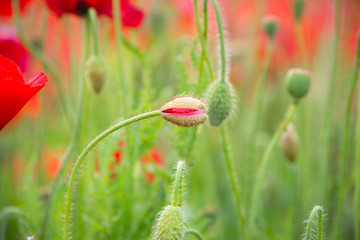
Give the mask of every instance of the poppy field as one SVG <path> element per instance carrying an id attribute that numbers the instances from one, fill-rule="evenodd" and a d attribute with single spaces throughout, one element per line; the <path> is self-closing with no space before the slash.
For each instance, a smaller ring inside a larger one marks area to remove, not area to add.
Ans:
<path id="1" fill-rule="evenodd" d="M 92 240 L 183 240 L 239 239 L 246 240 L 360 240 L 360 87 L 359 83 L 360 51 L 360 2 L 354 0 L 103 0 L 0 0 L 0 240 Z"/>

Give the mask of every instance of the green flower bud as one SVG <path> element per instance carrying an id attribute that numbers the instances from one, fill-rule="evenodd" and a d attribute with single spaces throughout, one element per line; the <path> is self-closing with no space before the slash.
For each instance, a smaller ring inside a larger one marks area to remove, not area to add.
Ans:
<path id="1" fill-rule="evenodd" d="M 88 81 L 89 85 L 94 92 L 94 93 L 99 94 L 102 90 L 106 81 L 107 75 L 106 66 L 105 62 L 103 58 L 92 55 L 87 61 L 86 64 L 85 76 L 87 81 Z"/>
<path id="2" fill-rule="evenodd" d="M 304 11 L 305 4 L 304 0 L 295 0 L 294 2 L 293 9 L 294 15 L 296 20 L 299 21 L 300 21 L 303 15 Z"/>
<path id="3" fill-rule="evenodd" d="M 267 15 L 269 16 L 265 16 L 263 20 L 262 26 L 264 30 L 267 34 L 270 39 L 273 39 L 275 36 L 278 30 L 278 18 L 276 16 L 272 15 Z"/>
<path id="4" fill-rule="evenodd" d="M 305 96 L 308 92 L 310 87 L 311 81 L 311 74 L 307 70 L 296 68 L 298 69 L 290 69 L 288 72 L 286 77 L 287 89 L 290 94 L 294 99 L 298 100 Z"/>
<path id="5" fill-rule="evenodd" d="M 232 85 L 227 81 L 215 81 L 209 88 L 207 93 L 208 111 L 209 121 L 212 126 L 220 126 L 222 122 L 226 120 L 230 115 L 234 107 L 234 93 Z"/>
<path id="6" fill-rule="evenodd" d="M 168 205 L 161 211 L 155 224 L 153 228 L 153 232 L 152 237 L 153 240 L 181 240 L 185 238 L 186 228 L 185 217 L 182 208 L 178 206 Z"/>
<path id="7" fill-rule="evenodd" d="M 298 156 L 299 148 L 299 138 L 293 124 L 291 122 L 286 128 L 282 135 L 279 143 L 280 147 L 280 148 L 287 159 L 291 162 L 295 162 Z"/>

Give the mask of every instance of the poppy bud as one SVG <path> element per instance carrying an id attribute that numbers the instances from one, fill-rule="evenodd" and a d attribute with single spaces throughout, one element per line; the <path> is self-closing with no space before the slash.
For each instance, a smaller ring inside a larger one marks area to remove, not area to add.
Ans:
<path id="1" fill-rule="evenodd" d="M 184 239 L 186 230 L 186 226 L 184 213 L 182 208 L 178 206 L 168 205 L 159 214 L 153 229 L 152 238 L 150 239 L 157 240 L 173 240 Z"/>
<path id="2" fill-rule="evenodd" d="M 294 69 L 290 69 L 288 72 L 286 77 L 287 89 L 290 94 L 294 99 L 298 100 L 305 96 L 308 92 L 310 87 L 311 81 L 311 73 L 306 70 L 298 68 Z"/>
<path id="3" fill-rule="evenodd" d="M 272 15 L 267 15 L 269 16 L 265 16 L 263 20 L 262 26 L 264 30 L 267 34 L 270 39 L 273 39 L 275 36 L 278 30 L 278 18 L 276 16 Z"/>
<path id="4" fill-rule="evenodd" d="M 297 21 L 301 20 L 301 19 L 303 15 L 305 4 L 304 0 L 296 0 L 294 1 L 293 10 L 295 18 Z"/>
<path id="5" fill-rule="evenodd" d="M 222 122 L 226 120 L 230 115 L 233 109 L 234 105 L 234 93 L 232 85 L 227 81 L 216 81 L 209 87 L 207 95 L 209 107 L 209 112 L 208 112 L 210 124 L 213 126 L 220 126 Z"/>
<path id="6" fill-rule="evenodd" d="M 163 118 L 168 121 L 176 125 L 183 127 L 190 127 L 198 125 L 203 123 L 208 119 L 207 110 L 207 105 L 199 99 L 193 97 L 187 96 L 180 96 L 170 100 L 161 107 L 160 111 Z"/>
<path id="7" fill-rule="evenodd" d="M 293 124 L 291 122 L 286 128 L 282 135 L 279 144 L 280 142 L 280 147 L 283 153 L 287 159 L 291 162 L 295 162 L 297 158 L 298 154 L 299 142 L 299 138 Z"/>
<path id="8" fill-rule="evenodd" d="M 85 75 L 86 73 L 86 78 L 91 88 L 94 92 L 94 93 L 98 94 L 101 92 L 106 81 L 107 75 L 106 67 L 103 58 L 96 56 L 92 55 L 87 61 L 86 64 L 86 70 Z"/>

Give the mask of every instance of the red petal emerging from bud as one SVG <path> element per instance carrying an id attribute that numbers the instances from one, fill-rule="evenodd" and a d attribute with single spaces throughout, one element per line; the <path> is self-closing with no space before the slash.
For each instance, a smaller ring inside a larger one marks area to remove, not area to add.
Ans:
<path id="1" fill-rule="evenodd" d="M 166 120 L 170 122 L 179 126 L 186 127 L 190 127 L 198 125 L 204 123 L 208 117 L 206 113 L 207 111 L 207 105 L 200 100 L 192 97 L 179 97 L 171 100 L 162 106 L 161 110 L 162 112 L 162 117 Z"/>

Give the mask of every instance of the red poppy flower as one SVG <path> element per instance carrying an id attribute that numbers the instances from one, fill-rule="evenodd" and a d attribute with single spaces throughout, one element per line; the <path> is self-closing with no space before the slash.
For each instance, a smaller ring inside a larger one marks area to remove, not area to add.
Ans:
<path id="1" fill-rule="evenodd" d="M 45 82 L 47 82 L 47 78 L 43 72 L 38 72 L 33 75 L 27 82 L 25 82 L 20 69 L 14 62 L 4 56 L 0 55 L 0 120 L 0 131 L 11 120 L 32 97 L 45 86 Z"/>
<path id="2" fill-rule="evenodd" d="M 3 17 L 10 17 L 12 14 L 12 0 L 1 0 L 0 3 L 0 16 Z M 22 11 L 27 3 L 32 0 L 21 0 L 19 1 L 20 7 L 20 11 Z"/>
<path id="3" fill-rule="evenodd" d="M 75 14 L 81 16 L 85 15 L 89 8 L 94 8 L 99 15 L 104 15 L 112 17 L 112 0 L 46 0 L 48 7 L 60 17 L 65 14 Z M 131 27 L 137 27 L 141 24 L 144 17 L 144 13 L 139 9 L 135 7 L 131 4 L 129 0 L 120 0 L 121 6 L 121 16 L 123 25 Z"/>
<path id="4" fill-rule="evenodd" d="M 20 68 L 23 72 L 27 71 L 26 70 L 28 65 L 29 55 L 18 39 L 15 28 L 2 25 L 0 25 L 0 54 L 10 59 L 16 63 Z"/>
<path id="5" fill-rule="evenodd" d="M 163 157 L 160 152 L 156 149 L 151 149 L 148 154 L 142 157 L 141 160 L 141 164 L 144 165 L 149 165 L 153 163 L 157 166 L 162 167 L 165 165 L 164 162 Z M 145 178 L 148 183 L 152 183 L 153 182 L 155 178 L 155 174 L 152 171 L 148 170 L 144 170 L 144 174 Z"/>

